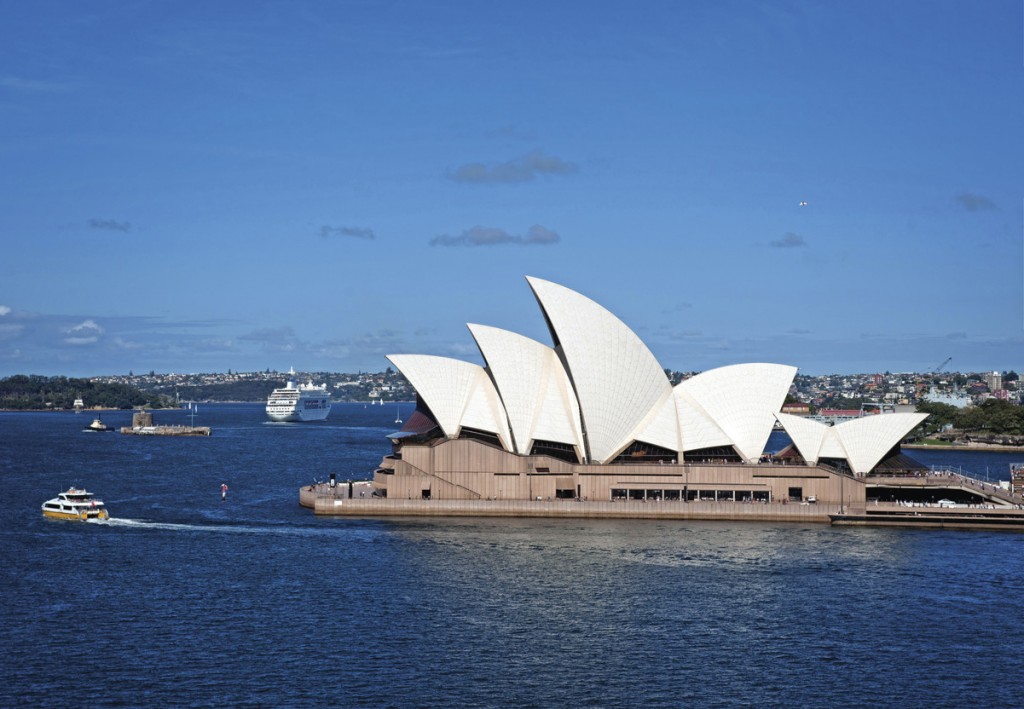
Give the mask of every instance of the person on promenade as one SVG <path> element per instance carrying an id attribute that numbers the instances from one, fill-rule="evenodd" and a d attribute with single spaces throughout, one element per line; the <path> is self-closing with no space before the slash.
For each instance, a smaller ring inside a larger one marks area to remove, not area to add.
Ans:
<path id="1" fill-rule="evenodd" d="M 221 488 L 221 500 L 225 502 L 227 494 L 228 488 L 227 484 L 226 483 L 222 483 Z"/>

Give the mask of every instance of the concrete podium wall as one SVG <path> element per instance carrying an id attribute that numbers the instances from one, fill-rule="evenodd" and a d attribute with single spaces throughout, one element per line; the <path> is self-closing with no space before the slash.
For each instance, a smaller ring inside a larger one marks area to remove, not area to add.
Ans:
<path id="1" fill-rule="evenodd" d="M 569 490 L 590 501 L 611 501 L 611 489 L 650 490 L 768 492 L 772 501 L 788 500 L 790 488 L 801 488 L 802 497 L 815 497 L 819 503 L 836 504 L 865 504 L 865 486 L 861 479 L 842 475 L 820 467 L 766 464 L 650 464 L 577 465 L 545 456 L 519 456 L 475 440 L 455 439 L 432 445 L 404 445 L 399 458 L 388 457 L 375 476 L 375 485 L 391 499 L 420 500 L 426 490 L 433 500 L 510 500 L 533 501 L 556 497 L 556 490 Z"/>

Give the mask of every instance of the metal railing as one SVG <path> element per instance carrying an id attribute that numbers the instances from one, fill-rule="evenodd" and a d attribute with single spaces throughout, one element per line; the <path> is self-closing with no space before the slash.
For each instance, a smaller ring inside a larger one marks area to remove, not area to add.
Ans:
<path id="1" fill-rule="evenodd" d="M 926 486 L 933 485 L 958 486 L 963 490 L 985 497 L 994 498 L 1013 505 L 1019 505 L 1024 504 L 1024 496 L 1016 495 L 990 480 L 984 480 L 972 477 L 963 473 L 961 469 L 953 469 L 949 467 L 934 466 L 923 475 L 915 474 L 876 476 L 872 476 L 868 479 L 876 483 L 890 481 L 894 484 L 906 484 L 912 481 L 915 485 Z"/>

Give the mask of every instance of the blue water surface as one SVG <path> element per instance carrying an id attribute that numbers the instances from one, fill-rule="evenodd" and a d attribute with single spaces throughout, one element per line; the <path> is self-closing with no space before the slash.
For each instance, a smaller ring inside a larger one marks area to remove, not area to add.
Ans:
<path id="1" fill-rule="evenodd" d="M 266 424 L 260 405 L 201 405 L 196 423 L 215 428 L 211 438 L 150 438 L 80 432 L 92 417 L 67 413 L 0 413 L 0 465 L 8 496 L 0 538 L 3 560 L 0 606 L 0 706 L 267 706 L 468 707 L 885 706 L 940 707 L 1022 705 L 1018 687 L 1024 536 L 1008 533 L 832 528 L 827 526 L 641 521 L 505 520 L 362 520 L 317 518 L 297 504 L 297 488 L 334 472 L 341 479 L 365 479 L 390 447 L 384 435 L 395 428 L 396 408 L 336 404 L 328 421 L 314 424 Z M 107 525 L 44 521 L 39 504 L 74 483 L 101 494 L 115 519 Z M 188 423 L 186 412 L 156 412 L 157 423 Z M 118 426 L 129 424 L 130 412 L 110 412 L 103 421 Z M 228 501 L 220 501 L 220 484 L 230 486 Z"/>

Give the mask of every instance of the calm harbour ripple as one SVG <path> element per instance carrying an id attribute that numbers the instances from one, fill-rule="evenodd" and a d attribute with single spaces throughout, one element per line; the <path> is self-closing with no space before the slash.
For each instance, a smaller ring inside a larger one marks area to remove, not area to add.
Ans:
<path id="1" fill-rule="evenodd" d="M 12 498 L 0 537 L 4 557 L 0 633 L 4 651 L 0 703 L 51 707 L 79 701 L 102 706 L 292 706 L 442 707 L 809 706 L 1013 706 L 1021 704 L 1016 684 L 1024 578 L 1021 535 L 1008 533 L 832 528 L 826 526 L 644 521 L 515 520 L 361 520 L 317 518 L 297 505 L 297 487 L 335 471 L 341 479 L 366 477 L 389 447 L 383 435 L 394 429 L 392 408 L 337 405 L 324 425 L 266 426 L 258 405 L 215 405 L 200 414 L 215 431 L 210 439 L 150 439 L 80 432 L 85 414 L 0 414 L 0 460 Z M 43 521 L 39 504 L 74 482 L 103 496 L 115 519 L 107 525 Z M 109 412 L 103 421 L 124 426 L 129 412 Z M 179 424 L 180 412 L 157 412 L 157 419 Z M 227 503 L 218 498 L 222 481 L 231 486 Z"/>

